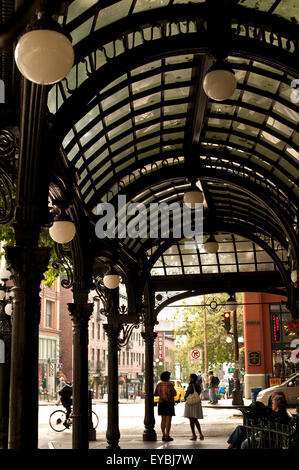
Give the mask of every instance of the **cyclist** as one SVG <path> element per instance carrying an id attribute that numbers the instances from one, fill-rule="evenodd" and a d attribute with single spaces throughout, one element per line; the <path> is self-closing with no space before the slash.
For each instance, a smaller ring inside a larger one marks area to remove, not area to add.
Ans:
<path id="1" fill-rule="evenodd" d="M 65 427 L 69 428 L 70 426 L 68 422 L 68 419 L 71 413 L 72 399 L 72 386 L 70 382 L 66 382 L 65 386 L 58 392 L 60 396 L 60 399 L 63 406 L 66 410 L 66 419 L 64 423 L 63 423 Z"/>

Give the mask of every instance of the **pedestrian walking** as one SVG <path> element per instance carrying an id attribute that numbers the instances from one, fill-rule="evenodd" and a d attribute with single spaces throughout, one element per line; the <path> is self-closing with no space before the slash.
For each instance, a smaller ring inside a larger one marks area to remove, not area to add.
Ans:
<path id="1" fill-rule="evenodd" d="M 192 437 L 189 439 L 195 441 L 197 437 L 195 430 L 195 426 L 199 433 L 200 440 L 204 439 L 198 419 L 203 419 L 203 415 L 201 402 L 200 398 L 201 390 L 201 385 L 198 383 L 196 374 L 191 374 L 189 380 L 189 385 L 185 395 L 185 399 L 186 403 L 185 404 L 184 417 L 189 418 L 190 425 L 192 433 Z M 198 394 L 198 399 L 196 403 L 192 404 L 188 404 L 188 397 L 194 395 L 194 393 Z"/>
<path id="2" fill-rule="evenodd" d="M 209 397 L 210 399 L 209 404 L 218 404 L 218 400 L 216 391 L 218 387 L 219 383 L 219 378 L 213 375 L 213 371 L 210 371 L 209 374 Z"/>
<path id="3" fill-rule="evenodd" d="M 220 381 L 218 395 L 220 399 L 225 399 L 226 391 L 225 381 L 223 379 Z"/>
<path id="4" fill-rule="evenodd" d="M 171 373 L 167 371 L 163 371 L 160 377 L 161 381 L 157 385 L 154 394 L 155 396 L 159 396 L 158 409 L 158 415 L 161 416 L 162 441 L 171 441 L 174 439 L 169 435 L 170 433 L 172 416 L 175 416 L 174 405 L 174 398 L 177 393 L 175 389 L 173 384 L 169 381 Z"/>

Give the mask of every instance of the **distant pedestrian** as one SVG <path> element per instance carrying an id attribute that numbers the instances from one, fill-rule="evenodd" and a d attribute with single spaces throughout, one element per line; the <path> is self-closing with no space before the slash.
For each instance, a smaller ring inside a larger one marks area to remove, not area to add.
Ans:
<path id="1" fill-rule="evenodd" d="M 197 371 L 196 382 L 200 387 L 202 392 L 203 386 L 203 380 L 202 373 L 201 371 Z"/>
<path id="2" fill-rule="evenodd" d="M 63 376 L 61 376 L 59 380 L 58 389 L 61 390 L 62 390 L 62 389 L 66 384 L 66 383 Z"/>
<path id="3" fill-rule="evenodd" d="M 159 396 L 158 409 L 158 415 L 161 416 L 162 441 L 171 441 L 174 439 L 168 434 L 170 433 L 172 416 L 175 416 L 174 405 L 174 398 L 177 393 L 175 389 L 173 384 L 169 381 L 171 374 L 167 371 L 163 371 L 160 377 L 161 381 L 157 385 L 154 394 L 155 396 Z"/>
<path id="4" fill-rule="evenodd" d="M 222 379 L 220 382 L 219 386 L 218 395 L 220 399 L 225 399 L 226 393 L 225 381 Z"/>
<path id="5" fill-rule="evenodd" d="M 217 377 L 213 375 L 213 371 L 210 371 L 209 374 L 209 386 L 208 384 L 209 390 L 209 397 L 210 399 L 209 404 L 218 404 L 218 400 L 217 396 L 216 391 L 218 387 L 219 381 L 218 377 Z"/>
<path id="6" fill-rule="evenodd" d="M 204 439 L 198 419 L 203 419 L 203 415 L 201 402 L 189 405 L 187 400 L 185 405 L 184 416 L 185 417 L 189 418 L 190 425 L 192 433 L 192 436 L 190 440 L 196 440 L 197 438 L 195 428 L 196 427 L 199 433 L 200 440 Z M 201 391 L 201 387 L 198 382 L 196 374 L 191 374 L 189 380 L 189 385 L 185 395 L 185 400 L 196 391 L 200 395 Z"/>

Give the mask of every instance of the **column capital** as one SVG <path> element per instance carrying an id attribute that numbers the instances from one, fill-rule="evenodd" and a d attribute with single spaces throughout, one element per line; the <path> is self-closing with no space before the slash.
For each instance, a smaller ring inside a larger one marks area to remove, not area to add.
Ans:
<path id="1" fill-rule="evenodd" d="M 115 338 L 115 336 L 117 340 L 121 330 L 121 325 L 119 324 L 106 323 L 108 324 L 104 324 L 103 327 L 108 337 L 108 339 L 111 338 Z"/>
<path id="2" fill-rule="evenodd" d="M 67 304 L 70 314 L 71 318 L 74 324 L 76 324 L 81 325 L 85 323 L 88 324 L 88 322 L 93 311 L 94 305 L 93 303 L 69 303 Z"/>
<path id="3" fill-rule="evenodd" d="M 152 330 L 150 330 L 148 331 L 141 332 L 141 335 L 142 337 L 146 343 L 150 343 L 151 341 L 153 344 L 157 336 L 157 333 Z"/>
<path id="4" fill-rule="evenodd" d="M 48 247 L 6 246 L 5 248 L 6 254 L 7 266 L 8 270 L 12 273 L 11 277 L 14 282 L 14 285 L 19 287 L 26 286 L 35 288 L 35 286 L 39 288 L 44 273 L 47 269 L 50 257 L 50 248 Z"/>

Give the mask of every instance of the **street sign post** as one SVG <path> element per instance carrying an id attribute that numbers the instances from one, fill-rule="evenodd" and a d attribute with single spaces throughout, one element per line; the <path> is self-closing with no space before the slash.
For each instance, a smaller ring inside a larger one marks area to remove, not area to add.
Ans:
<path id="1" fill-rule="evenodd" d="M 190 360 L 191 364 L 198 364 L 202 362 L 202 350 L 198 348 L 194 347 L 196 348 L 191 349 L 190 352 Z"/>

